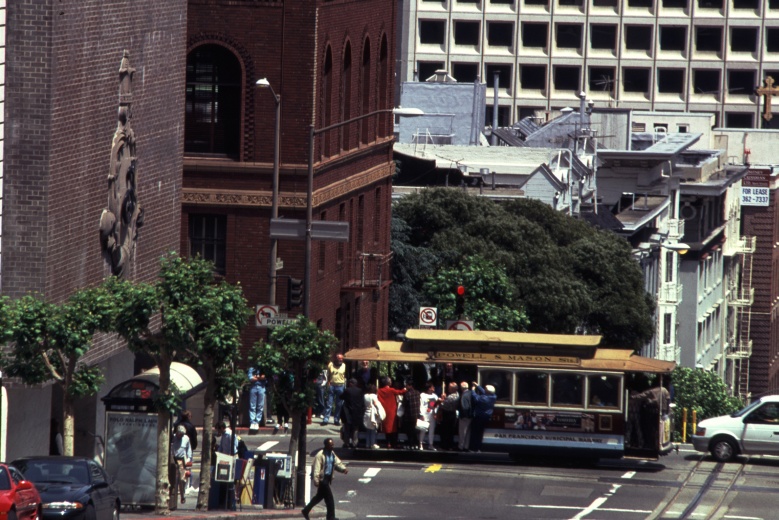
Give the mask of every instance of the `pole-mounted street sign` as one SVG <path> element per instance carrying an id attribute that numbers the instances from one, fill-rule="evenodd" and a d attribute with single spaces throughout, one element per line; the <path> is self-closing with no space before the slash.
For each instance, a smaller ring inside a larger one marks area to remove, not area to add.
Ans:
<path id="1" fill-rule="evenodd" d="M 272 218 L 270 224 L 270 238 L 278 240 L 305 240 L 306 236 L 306 221 L 301 219 Z M 311 238 L 315 240 L 322 240 L 346 242 L 349 240 L 349 223 L 336 221 L 312 221 Z"/>

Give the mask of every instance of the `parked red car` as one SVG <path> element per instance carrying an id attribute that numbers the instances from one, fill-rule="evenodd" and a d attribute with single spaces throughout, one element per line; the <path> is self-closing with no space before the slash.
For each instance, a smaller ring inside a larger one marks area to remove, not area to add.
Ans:
<path id="1" fill-rule="evenodd" d="M 37 490 L 33 483 L 24 479 L 22 473 L 13 466 L 11 466 L 0 462 L 0 519 L 11 520 L 40 520 L 42 516 L 42 508 L 41 499 Z"/>

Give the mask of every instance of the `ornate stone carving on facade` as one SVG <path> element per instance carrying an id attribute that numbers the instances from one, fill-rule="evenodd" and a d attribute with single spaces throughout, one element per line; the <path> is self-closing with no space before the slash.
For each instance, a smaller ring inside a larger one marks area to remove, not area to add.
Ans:
<path id="1" fill-rule="evenodd" d="M 125 50 L 120 64 L 119 75 L 119 96 L 118 123 L 112 142 L 108 183 L 108 207 L 102 211 L 100 222 L 100 240 L 103 253 L 114 275 L 121 276 L 126 272 L 133 256 L 139 228 L 143 226 L 143 211 L 137 200 L 136 187 L 136 169 L 135 136 L 131 127 L 132 77 L 135 71 L 129 64 L 129 52 Z"/>

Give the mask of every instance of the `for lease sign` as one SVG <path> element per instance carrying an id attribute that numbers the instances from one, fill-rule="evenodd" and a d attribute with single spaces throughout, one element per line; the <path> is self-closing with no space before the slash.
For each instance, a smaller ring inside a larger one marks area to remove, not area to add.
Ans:
<path id="1" fill-rule="evenodd" d="M 769 206 L 769 189 L 770 169 L 750 169 L 742 182 L 741 195 L 741 206 Z"/>

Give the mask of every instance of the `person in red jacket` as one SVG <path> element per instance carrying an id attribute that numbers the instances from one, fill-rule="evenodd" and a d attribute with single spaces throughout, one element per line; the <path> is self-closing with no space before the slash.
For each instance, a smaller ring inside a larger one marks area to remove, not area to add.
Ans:
<path id="1" fill-rule="evenodd" d="M 405 395 L 406 389 L 397 389 L 392 386 L 392 378 L 385 376 L 380 379 L 380 387 L 377 392 L 378 399 L 385 411 L 385 418 L 382 422 L 382 431 L 384 432 L 387 442 L 387 448 L 396 448 L 398 444 L 397 439 L 398 435 L 397 420 L 397 396 Z"/>

